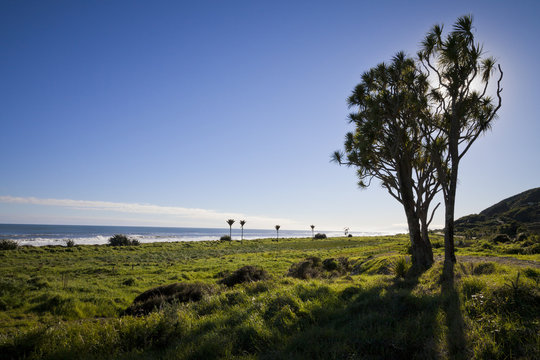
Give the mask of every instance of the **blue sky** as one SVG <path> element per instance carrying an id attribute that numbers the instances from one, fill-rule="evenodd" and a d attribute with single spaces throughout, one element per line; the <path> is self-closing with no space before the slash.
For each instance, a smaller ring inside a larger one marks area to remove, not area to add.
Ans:
<path id="1" fill-rule="evenodd" d="M 459 15 L 473 14 L 478 37 L 488 53 L 499 59 L 505 73 L 502 109 L 492 130 L 476 142 L 462 162 L 455 215 L 475 213 L 501 199 L 540 185 L 539 69 L 540 47 L 537 21 L 540 11 L 536 1 L 455 1 L 451 2 L 351 1 L 1 1 L 0 6 L 0 167 L 0 223 L 24 223 L 226 227 L 227 217 L 245 218 L 252 227 L 269 228 L 278 223 L 289 229 L 303 229 L 314 223 L 320 229 L 350 228 L 354 231 L 404 231 L 405 218 L 401 206 L 375 183 L 367 190 L 357 189 L 354 171 L 329 163 L 330 154 L 341 147 L 348 129 L 346 99 L 365 71 L 402 50 L 413 56 L 426 32 L 437 22 L 450 27 Z M 443 213 L 440 209 L 433 225 L 443 224 Z"/>

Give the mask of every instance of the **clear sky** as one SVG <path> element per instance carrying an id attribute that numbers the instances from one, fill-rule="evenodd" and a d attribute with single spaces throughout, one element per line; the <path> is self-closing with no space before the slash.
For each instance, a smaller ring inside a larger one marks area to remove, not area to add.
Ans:
<path id="1" fill-rule="evenodd" d="M 404 210 L 376 182 L 368 190 L 358 190 L 354 171 L 329 162 L 332 151 L 341 149 L 348 127 L 346 99 L 364 72 L 402 50 L 414 56 L 425 33 L 436 23 L 443 23 L 449 28 L 460 15 L 473 14 L 476 35 L 488 53 L 496 57 L 504 69 L 503 104 L 492 130 L 476 142 L 461 164 L 456 210 L 457 216 L 475 213 L 510 195 L 539 186 L 540 173 L 539 116 L 540 3 L 533 1 L 152 1 L 5 1 L 0 1 L 0 223 L 75 224 L 226 227 L 226 218 L 245 218 L 251 228 L 269 228 L 278 223 L 288 229 L 303 229 L 314 223 L 319 230 L 350 227 L 352 231 L 405 231 Z M 443 224 L 443 210 L 439 210 L 434 226 Z"/>

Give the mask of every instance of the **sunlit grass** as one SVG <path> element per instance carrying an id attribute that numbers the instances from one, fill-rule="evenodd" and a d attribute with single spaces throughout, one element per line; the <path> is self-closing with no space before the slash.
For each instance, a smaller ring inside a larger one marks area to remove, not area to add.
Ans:
<path id="1" fill-rule="evenodd" d="M 539 273 L 537 268 L 502 264 L 496 261 L 458 262 L 455 268 L 455 284 L 446 290 L 441 283 L 442 264 L 438 262 L 418 279 L 405 276 L 408 236 L 402 235 L 393 237 L 335 238 L 322 240 L 302 239 L 259 240 L 227 243 L 212 242 L 143 244 L 133 247 L 93 246 L 22 248 L 0 252 L 0 352 L 9 358 L 153 358 L 190 359 L 213 358 L 323 359 L 332 358 L 503 358 L 509 356 L 534 357 L 539 354 L 537 334 L 540 330 Z M 121 316 L 125 309 L 145 290 L 177 282 L 211 284 L 214 290 L 196 302 L 163 304 L 160 310 L 141 317 Z M 286 276 L 291 265 L 313 256 L 323 259 L 345 257 L 351 262 L 351 272 L 306 280 Z M 228 287 L 217 283 L 224 275 L 246 265 L 255 265 L 267 271 L 271 279 Z M 484 246 L 483 239 L 458 246 L 458 256 L 507 256 L 504 245 Z M 539 255 L 529 254 L 519 258 L 539 261 Z M 434 247 L 436 257 L 443 249 Z"/>

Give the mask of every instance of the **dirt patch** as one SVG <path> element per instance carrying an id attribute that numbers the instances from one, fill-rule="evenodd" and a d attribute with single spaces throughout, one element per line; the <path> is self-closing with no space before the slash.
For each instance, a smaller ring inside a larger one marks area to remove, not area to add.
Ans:
<path id="1" fill-rule="evenodd" d="M 505 265 L 510 265 L 514 266 L 527 267 L 540 268 L 540 262 L 533 260 L 526 260 L 518 259 L 511 257 L 482 256 L 457 256 L 457 262 L 470 262 L 474 263 L 485 262 L 493 262 Z M 435 261 L 442 261 L 444 260 L 443 256 L 439 256 L 435 258 Z"/>

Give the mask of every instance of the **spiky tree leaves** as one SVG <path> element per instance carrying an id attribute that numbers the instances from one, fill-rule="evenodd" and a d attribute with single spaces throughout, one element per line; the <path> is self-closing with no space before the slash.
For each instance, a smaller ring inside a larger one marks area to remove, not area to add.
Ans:
<path id="1" fill-rule="evenodd" d="M 428 99 L 431 113 L 430 115 L 431 125 L 436 131 L 427 132 L 426 136 L 442 187 L 445 204 L 445 264 L 455 263 L 454 238 L 454 214 L 459 165 L 460 161 L 480 135 L 489 129 L 502 103 L 501 94 L 502 90 L 501 81 L 504 73 L 493 57 L 484 57 L 483 47 L 475 40 L 472 23 L 472 16 L 463 16 L 458 19 L 449 33 L 444 37 L 442 25 L 435 25 L 428 33 L 422 43 L 422 48 L 418 55 L 418 59 L 423 66 L 425 74 L 433 80 Z M 499 73 L 497 83 L 490 82 L 495 73 Z M 495 97 L 488 96 L 489 92 L 494 93 Z"/>
<path id="2" fill-rule="evenodd" d="M 397 200 L 403 205 L 407 218 L 411 242 L 413 266 L 415 270 L 422 271 L 430 267 L 433 262 L 433 256 L 427 230 L 430 220 L 428 214 L 429 206 L 438 190 L 438 181 L 434 173 L 429 151 L 423 138 L 422 124 L 429 124 L 428 93 L 429 87 L 428 78 L 418 69 L 414 60 L 401 52 L 396 54 L 389 64 L 382 63 L 363 74 L 361 83 L 356 86 L 348 100 L 348 105 L 356 110 L 349 115 L 349 121 L 355 126 L 355 130 L 346 135 L 344 146 L 345 152 L 334 152 L 333 160 L 339 163 L 357 168 L 358 184 L 361 188 L 368 187 L 374 178 L 380 180 L 383 187 Z"/>

